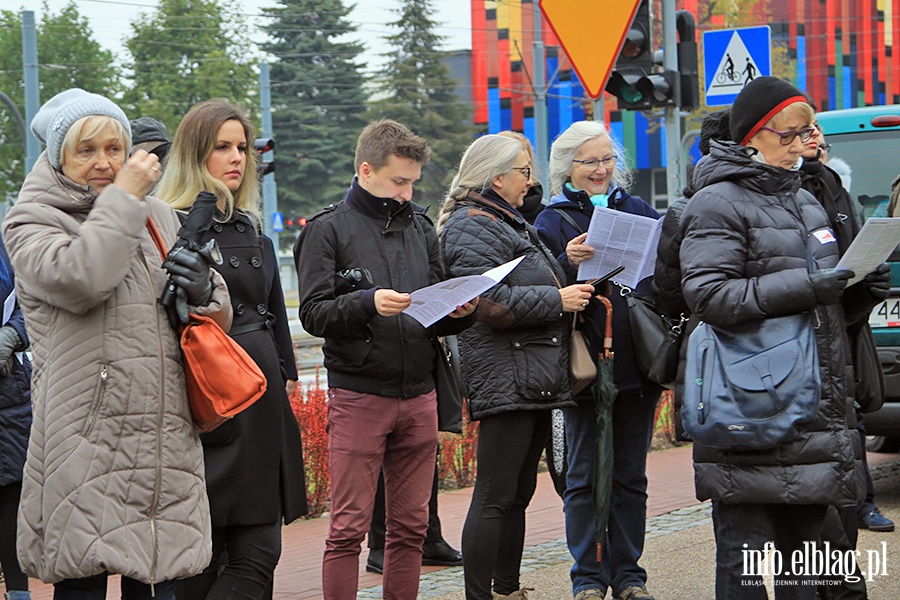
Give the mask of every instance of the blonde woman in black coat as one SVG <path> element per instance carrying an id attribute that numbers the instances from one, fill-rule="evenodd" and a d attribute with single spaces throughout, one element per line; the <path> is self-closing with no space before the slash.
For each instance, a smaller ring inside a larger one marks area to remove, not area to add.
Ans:
<path id="1" fill-rule="evenodd" d="M 185 116 L 176 133 L 157 194 L 178 211 L 188 211 L 199 193 L 205 190 L 218 195 L 218 210 L 213 224 L 200 241 L 216 238 L 225 261 L 219 268 L 230 290 L 235 319 L 229 334 L 249 353 L 267 376 L 267 391 L 254 405 L 202 437 L 213 530 L 213 561 L 203 574 L 187 580 L 179 597 L 186 599 L 270 599 L 274 570 L 281 553 L 281 526 L 307 513 L 300 435 L 287 395 L 298 378 L 273 243 L 260 232 L 259 195 L 254 151 L 250 145 L 256 134 L 242 109 L 218 98 L 195 105 Z M 220 564 L 222 554 L 227 551 L 227 562 Z"/>

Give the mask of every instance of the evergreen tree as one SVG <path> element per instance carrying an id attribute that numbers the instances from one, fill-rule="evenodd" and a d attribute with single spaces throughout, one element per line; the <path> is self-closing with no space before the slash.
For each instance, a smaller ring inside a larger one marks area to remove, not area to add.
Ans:
<path id="1" fill-rule="evenodd" d="M 307 216 L 342 198 L 354 174 L 353 158 L 356 139 L 366 123 L 366 96 L 362 66 L 355 61 L 364 49 L 360 42 L 340 42 L 335 39 L 358 30 L 346 18 L 350 11 L 341 0 L 280 0 L 279 7 L 264 10 L 274 21 L 265 28 L 273 40 L 263 47 L 276 58 L 271 68 L 274 137 L 276 141 L 276 178 L 280 211 Z"/>
<path id="2" fill-rule="evenodd" d="M 422 172 L 422 179 L 416 184 L 414 200 L 423 205 L 440 205 L 463 152 L 475 135 L 469 107 L 459 99 L 455 92 L 456 83 L 442 60 L 446 54 L 439 49 L 445 38 L 436 32 L 436 24 L 432 17 L 434 13 L 431 0 L 401 0 L 397 10 L 398 20 L 388 24 L 399 31 L 385 38 L 394 49 L 387 53 L 388 62 L 380 74 L 380 90 L 385 97 L 373 103 L 373 111 L 377 116 L 397 120 L 425 139 L 431 150 L 431 158 Z"/>
<path id="3" fill-rule="evenodd" d="M 235 0 L 161 0 L 157 9 L 151 13 L 143 13 L 131 24 L 132 36 L 125 43 L 133 59 L 133 84 L 125 94 L 129 117 L 150 116 L 164 123 L 173 134 L 185 113 L 195 104 L 211 98 L 221 97 L 245 105 L 252 115 L 258 115 L 258 80 L 254 70 L 246 19 L 239 14 Z"/>
<path id="4" fill-rule="evenodd" d="M 94 38 L 87 18 L 81 15 L 73 0 L 54 15 L 44 3 L 41 21 L 36 26 L 39 71 L 40 99 L 43 103 L 60 92 L 73 87 L 78 87 L 114 99 L 121 89 L 121 72 L 112 53 L 103 49 Z M 0 90 L 8 96 L 25 120 L 21 13 L 3 9 L 0 13 Z M 4 104 L 0 104 L 0 203 L 15 197 L 24 180 L 25 144 L 11 110 Z"/>

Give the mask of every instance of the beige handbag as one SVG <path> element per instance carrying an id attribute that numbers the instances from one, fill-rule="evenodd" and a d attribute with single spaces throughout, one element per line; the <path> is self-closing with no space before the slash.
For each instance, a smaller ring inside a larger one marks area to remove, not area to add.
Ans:
<path id="1" fill-rule="evenodd" d="M 573 395 L 577 394 L 591 384 L 597 376 L 597 365 L 593 359 L 589 345 L 582 332 L 576 328 L 577 322 L 577 312 L 573 316 L 573 327 L 570 342 L 570 364 L 571 386 Z"/>

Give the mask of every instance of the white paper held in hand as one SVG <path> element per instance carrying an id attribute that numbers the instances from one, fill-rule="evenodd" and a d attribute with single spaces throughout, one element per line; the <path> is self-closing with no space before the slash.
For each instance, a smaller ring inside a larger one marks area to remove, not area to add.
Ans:
<path id="1" fill-rule="evenodd" d="M 594 211 L 584 243 L 594 248 L 594 256 L 578 264 L 578 280 L 588 280 L 600 277 L 621 266 L 623 270 L 620 274 L 613 278 L 615 282 L 634 289 L 641 280 L 652 275 L 655 269 L 657 250 L 663 219 L 656 219 L 601 207 L 596 207 Z"/>
<path id="2" fill-rule="evenodd" d="M 521 256 L 506 263 L 490 269 L 479 275 L 464 276 L 446 280 L 415 291 L 411 293 L 411 304 L 402 312 L 418 321 L 425 327 L 429 327 L 436 322 L 446 316 L 456 308 L 475 298 L 504 279 L 525 257 Z"/>
<path id="3" fill-rule="evenodd" d="M 875 270 L 877 266 L 886 261 L 895 247 L 900 243 L 900 218 L 878 218 L 874 217 L 868 219 L 834 269 L 848 269 L 853 271 L 856 276 L 848 282 L 848 286 L 853 285 Z"/>

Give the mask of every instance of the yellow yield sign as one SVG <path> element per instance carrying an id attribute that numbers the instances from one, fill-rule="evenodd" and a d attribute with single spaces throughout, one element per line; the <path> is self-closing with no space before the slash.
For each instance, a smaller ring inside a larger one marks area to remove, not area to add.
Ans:
<path id="1" fill-rule="evenodd" d="M 550 25 L 589 96 L 593 98 L 600 97 L 624 43 L 628 31 L 641 0 L 608 0 L 604 2 L 602 11 L 588 8 L 591 0 L 540 0 L 540 9 Z"/>

